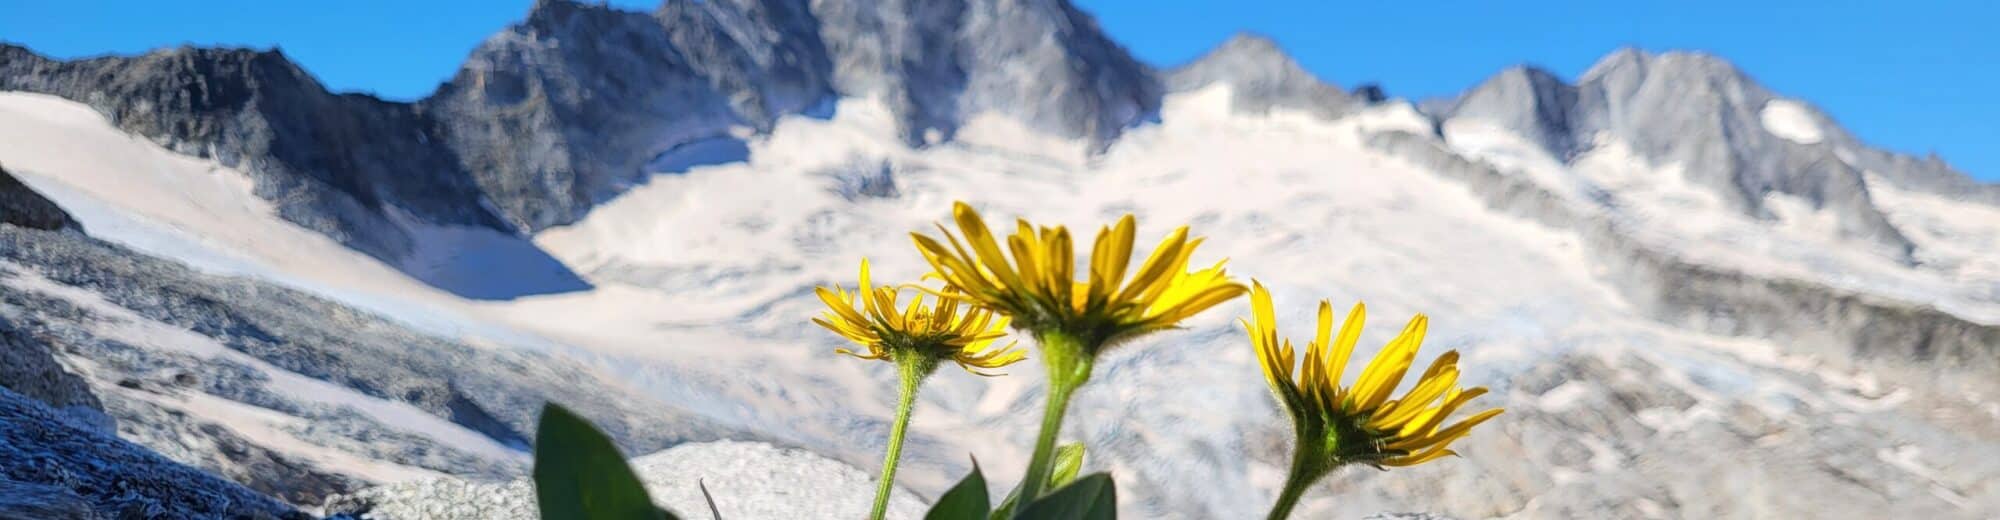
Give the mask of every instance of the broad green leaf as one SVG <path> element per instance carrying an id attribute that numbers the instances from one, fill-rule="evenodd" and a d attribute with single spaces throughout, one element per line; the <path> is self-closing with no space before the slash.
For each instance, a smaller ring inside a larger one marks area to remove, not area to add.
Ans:
<path id="1" fill-rule="evenodd" d="M 925 520 L 986 520 L 990 507 L 987 485 L 975 458 L 971 472 L 957 484 L 941 496 L 925 516 Z"/>
<path id="2" fill-rule="evenodd" d="M 1081 478 L 1069 485 L 1055 490 L 1049 494 L 1026 504 L 1021 511 L 1020 517 L 1039 520 L 1116 520 L 1116 505 L 1115 486 L 1110 476 L 1104 473 L 1096 473 Z"/>
<path id="3" fill-rule="evenodd" d="M 1009 520 L 1013 518 L 1013 514 L 1017 507 L 1019 495 L 1021 488 L 1017 485 L 1004 499 L 1000 505 L 988 516 L 989 520 Z"/>
<path id="4" fill-rule="evenodd" d="M 1054 463 L 1045 489 L 1051 490 L 1068 484 L 1074 480 L 1081 467 L 1085 453 L 1085 449 L 1083 443 L 1070 443 L 1058 447 L 1054 457 Z M 989 518 L 994 520 L 1011 519 L 1018 504 L 1020 488 L 1018 484 L 1005 498 L 1001 504 Z"/>
<path id="5" fill-rule="evenodd" d="M 1082 466 L 1085 454 L 1084 444 L 1078 443 L 1071 443 L 1058 447 L 1054 457 L 1054 467 L 1046 489 L 1054 489 L 1067 485 L 1075 480 Z"/>
<path id="6" fill-rule="evenodd" d="M 533 479 L 542 520 L 671 520 L 676 517 L 655 506 L 640 481 L 610 439 L 586 420 L 558 405 L 549 402 L 544 408 L 539 422 L 534 457 Z"/>

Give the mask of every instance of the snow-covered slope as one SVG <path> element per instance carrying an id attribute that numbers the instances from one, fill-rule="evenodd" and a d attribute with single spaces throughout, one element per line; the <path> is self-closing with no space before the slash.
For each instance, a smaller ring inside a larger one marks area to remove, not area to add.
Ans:
<path id="1" fill-rule="evenodd" d="M 26 189 L 64 209 L 86 232 L 0 227 L 0 334 L 53 343 L 63 363 L 81 372 L 127 439 L 296 503 L 311 504 L 331 492 L 446 473 L 490 477 L 512 476 L 523 470 L 535 409 L 544 398 L 627 396 L 579 403 L 629 442 L 658 448 L 691 439 L 710 440 L 734 432 L 696 417 L 674 417 L 676 407 L 639 396 L 591 371 L 592 360 L 560 353 L 568 348 L 477 317 L 477 305 L 281 218 L 249 191 L 245 175 L 209 162 L 176 154 L 117 130 L 89 107 L 51 96 L 0 92 L 0 158 Z M 485 254 L 460 242 L 437 240 L 461 257 Z M 491 235 L 490 229 L 438 229 L 438 234 Z"/>
<path id="2" fill-rule="evenodd" d="M 1561 159 L 1506 124 L 1454 118 L 1442 126 L 1403 103 L 1385 103 L 1334 119 L 1281 106 L 1246 115 L 1225 84 L 1169 95 L 1156 124 L 1133 128 L 1099 154 L 1088 140 L 1052 136 L 1000 115 L 969 116 L 952 142 L 912 149 L 895 108 L 870 98 L 842 99 L 830 117 L 782 116 L 766 134 L 745 137 L 746 159 L 654 175 L 571 224 L 539 232 L 533 244 L 589 285 L 584 289 L 496 302 L 467 300 L 274 216 L 229 170 L 125 136 L 74 102 L 19 94 L 0 95 L 0 162 L 69 211 L 97 237 L 222 274 L 263 279 L 325 296 L 429 332 L 477 344 L 554 353 L 599 369 L 608 381 L 714 421 L 869 468 L 879 454 L 892 400 L 889 368 L 832 355 L 839 340 L 808 325 L 814 284 L 848 283 L 861 256 L 874 260 L 880 278 L 915 278 L 923 269 L 906 236 L 946 217 L 951 200 L 970 200 L 994 219 L 1020 216 L 1087 229 L 1131 211 L 1148 237 L 1185 223 L 1209 237 L 1201 255 L 1274 287 L 1291 330 L 1304 330 L 1315 299 L 1366 300 L 1378 318 L 1365 343 L 1379 344 L 1401 318 L 1420 311 L 1434 316 L 1427 355 L 1462 349 L 1471 382 L 1491 385 L 1511 413 L 1467 442 L 1464 458 L 1408 471 L 1343 473 L 1338 501 L 1322 491 L 1305 508 L 1354 516 L 1381 510 L 1432 510 L 1460 516 L 1799 516 L 1890 513 L 1974 517 L 2000 511 L 2000 406 L 1991 361 L 1953 362 L 1999 334 L 1990 205 L 1890 190 L 1874 201 L 1917 247 L 1913 266 L 1831 231 L 1812 206 L 1771 198 L 1772 219 L 1753 218 L 1686 185 L 1675 164 L 1651 164 L 1608 139 Z M 1091 467 L 1116 471 L 1127 509 L 1141 518 L 1229 518 L 1257 514 L 1281 479 L 1287 433 L 1232 319 L 1245 311 L 1239 302 L 1112 354 L 1074 407 L 1071 434 L 1092 444 Z M 974 453 L 994 476 L 1020 472 L 1039 406 L 1039 368 L 1026 363 L 1000 379 L 943 373 L 926 389 L 909 450 L 906 484 L 923 495 L 942 491 Z M 1819 298 L 1841 302 L 1837 323 L 1877 320 L 1923 336 L 1916 354 L 1858 349 L 1850 336 L 1810 336 L 1775 324 L 1809 322 L 1813 315 L 1763 312 Z M 393 479 L 306 456 L 332 473 Z M 1675 291 L 1706 290 L 1693 317 Z"/>

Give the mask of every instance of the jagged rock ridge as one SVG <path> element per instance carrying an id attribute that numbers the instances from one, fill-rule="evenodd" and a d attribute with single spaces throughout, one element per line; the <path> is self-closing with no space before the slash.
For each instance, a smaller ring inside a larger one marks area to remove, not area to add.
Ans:
<path id="1" fill-rule="evenodd" d="M 1332 83 L 1324 81 L 1307 71 L 1281 49 L 1275 41 L 1261 35 L 1242 33 L 1235 36 L 1194 61 L 1164 72 L 1167 88 L 1174 92 L 1186 92 L 1217 84 L 1227 85 L 1232 88 L 1232 102 L 1236 110 L 1247 113 L 1264 113 L 1275 107 L 1305 110 L 1322 117 L 1333 118 L 1346 114 L 1362 101 L 1351 96 Z"/>
<path id="2" fill-rule="evenodd" d="M 1626 48 L 1603 58 L 1572 85 L 1543 70 L 1527 67 L 1509 69 L 1462 95 L 1439 114 L 1442 119 L 1473 118 L 1497 122 L 1536 142 L 1557 158 L 1571 158 L 1591 146 L 1596 135 L 1605 134 L 1633 147 L 1645 159 L 1658 164 L 1680 164 L 1688 178 L 1745 214 L 1770 217 L 1766 197 L 1773 194 L 1791 195 L 1838 216 L 1839 231 L 1849 238 L 1874 244 L 1909 262 L 1913 245 L 1891 224 L 1870 197 L 1863 172 L 1872 172 L 1903 186 L 1930 192 L 1979 186 L 1935 160 L 1921 161 L 1865 146 L 1815 110 L 1803 115 L 1821 136 L 1801 140 L 1767 128 L 1767 106 L 1798 103 L 1769 91 L 1728 62 L 1711 55 L 1685 52 L 1652 53 Z M 1992 186 L 1952 195 L 1992 200 Z"/>
<path id="3" fill-rule="evenodd" d="M 50 93 L 93 105 L 123 128 L 191 156 L 208 157 L 252 173 L 260 196 L 274 201 L 285 218 L 390 261 L 410 253 L 412 232 L 387 217 L 392 206 L 430 224 L 491 227 L 509 233 L 527 233 L 575 221 L 595 204 L 642 180 L 644 164 L 660 153 L 697 140 L 727 138 L 734 126 L 765 130 L 776 116 L 813 111 L 836 95 L 884 97 L 895 107 L 911 142 L 950 136 L 963 117 L 989 110 L 1011 113 L 1039 130 L 1105 143 L 1158 108 L 1161 89 L 1149 70 L 1101 33 L 1093 21 L 1064 0 L 849 3 L 761 0 L 666 2 L 651 15 L 561 0 L 538 1 L 524 20 L 487 39 L 434 95 L 415 104 L 387 102 L 363 94 L 332 94 L 278 51 L 180 48 L 134 56 L 62 61 L 45 58 L 18 46 L 0 45 L 0 89 Z"/>

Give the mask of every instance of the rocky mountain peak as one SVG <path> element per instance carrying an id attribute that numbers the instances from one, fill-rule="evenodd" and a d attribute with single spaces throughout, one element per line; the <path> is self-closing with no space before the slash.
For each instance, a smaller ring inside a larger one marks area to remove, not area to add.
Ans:
<path id="1" fill-rule="evenodd" d="M 1479 118 L 1499 122 L 1541 145 L 1555 157 L 1568 157 L 1575 152 L 1578 144 L 1572 128 L 1578 89 L 1547 70 L 1531 66 L 1517 66 L 1505 70 L 1469 91 L 1448 112 L 1451 117 Z"/>
<path id="2" fill-rule="evenodd" d="M 1228 85 L 1232 90 L 1234 108 L 1244 113 L 1264 113 L 1274 107 L 1307 110 L 1325 117 L 1336 117 L 1349 111 L 1358 101 L 1335 85 L 1322 80 L 1302 67 L 1272 39 L 1262 35 L 1246 32 L 1237 34 L 1196 60 L 1166 72 L 1165 80 L 1170 91 L 1191 91 L 1218 84 Z"/>
<path id="3" fill-rule="evenodd" d="M 1555 157 L 1566 159 L 1601 135 L 1620 141 L 1653 164 L 1680 164 L 1688 180 L 1707 189 L 1723 202 L 1751 216 L 1773 217 L 1766 200 L 1773 194 L 1796 197 L 1818 210 L 1831 210 L 1840 235 L 1879 246 L 1890 255 L 1908 261 L 1912 246 L 1872 202 L 1860 166 L 1848 162 L 1822 136 L 1845 136 L 1824 117 L 1799 104 L 1787 124 L 1810 127 L 1800 130 L 1773 126 L 1763 110 L 1782 100 L 1725 59 L 1699 52 L 1652 53 L 1628 47 L 1614 52 L 1597 62 L 1573 86 L 1544 71 L 1522 68 L 1505 71 L 1460 97 L 1449 116 L 1492 120 L 1538 142 Z"/>
<path id="4" fill-rule="evenodd" d="M 1011 116 L 1038 130 L 1061 136 L 1086 138 L 1101 146 L 1157 111 L 1162 89 L 1151 71 L 1103 33 L 1093 20 L 1066 0 L 883 0 L 851 2 L 813 2 L 812 11 L 820 24 L 820 34 L 834 65 L 836 89 L 845 95 L 879 97 L 890 104 L 908 141 L 922 144 L 932 136 L 950 138 L 963 118 L 989 111 Z"/>

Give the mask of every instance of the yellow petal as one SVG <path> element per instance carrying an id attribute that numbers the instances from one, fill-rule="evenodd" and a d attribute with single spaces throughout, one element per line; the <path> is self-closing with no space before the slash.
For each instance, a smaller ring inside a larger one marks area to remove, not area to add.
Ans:
<path id="1" fill-rule="evenodd" d="M 1406 424 L 1398 433 L 1399 438 L 1420 437 L 1431 432 L 1457 409 L 1475 398 L 1485 394 L 1488 390 L 1483 387 L 1475 387 L 1464 391 L 1456 390 L 1449 391 L 1443 398 L 1443 404 L 1437 407 L 1428 409 L 1421 413 L 1417 418 Z"/>
<path id="2" fill-rule="evenodd" d="M 1496 408 L 1482 412 L 1430 435 L 1393 442 L 1384 447 L 1388 449 L 1411 451 L 1421 450 L 1433 446 L 1443 446 L 1464 435 L 1477 425 L 1493 417 L 1501 414 L 1505 410 Z"/>
<path id="3" fill-rule="evenodd" d="M 829 310 L 838 314 L 842 319 L 864 321 L 866 320 L 851 307 L 852 303 L 846 299 L 840 297 L 836 292 L 825 287 L 815 287 L 814 294 L 827 306 Z"/>
<path id="4" fill-rule="evenodd" d="M 1002 253 L 995 239 L 977 212 L 969 205 L 963 202 L 955 202 L 954 207 L 954 217 L 969 246 L 976 252 L 979 262 L 990 272 L 997 276 L 999 282 L 1008 287 L 1019 287 L 1020 281 Z"/>
<path id="5" fill-rule="evenodd" d="M 1365 319 L 1365 305 L 1358 301 L 1351 309 L 1344 321 L 1338 335 L 1334 340 L 1333 349 L 1328 353 L 1328 364 L 1329 384 L 1334 387 L 1339 387 L 1347 364 L 1358 341 Z"/>
<path id="6" fill-rule="evenodd" d="M 1375 413 L 1368 426 L 1377 430 L 1398 430 L 1405 424 L 1418 416 L 1429 404 L 1455 385 L 1458 375 L 1456 367 L 1446 367 L 1443 371 L 1419 381 L 1415 388 L 1394 406 L 1386 406 Z"/>
<path id="7" fill-rule="evenodd" d="M 1170 274 L 1173 261 L 1180 258 L 1180 250 L 1186 242 L 1187 228 L 1181 227 L 1171 234 L 1154 249 L 1139 271 L 1125 288 L 1114 299 L 1125 302 L 1134 301 L 1156 284 L 1164 282 Z"/>
<path id="8" fill-rule="evenodd" d="M 1357 381 L 1352 401 L 1355 411 L 1373 410 L 1384 403 L 1409 369 L 1427 327 L 1427 317 L 1420 314 L 1411 320 L 1402 333 L 1380 352 L 1365 370 L 1361 379 Z"/>
<path id="9" fill-rule="evenodd" d="M 1458 454 L 1452 450 L 1440 448 L 1428 451 L 1422 454 L 1391 459 L 1383 461 L 1379 465 L 1395 467 L 1404 467 L 1417 465 L 1447 456 L 1455 456 Z"/>

